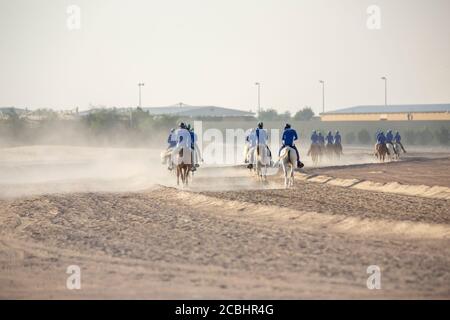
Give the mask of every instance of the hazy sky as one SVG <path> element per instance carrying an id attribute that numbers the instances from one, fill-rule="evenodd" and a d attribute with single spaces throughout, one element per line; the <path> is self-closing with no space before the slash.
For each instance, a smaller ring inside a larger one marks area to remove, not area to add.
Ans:
<path id="1" fill-rule="evenodd" d="M 195 105 L 215 105 L 255 111 L 257 99 L 256 81 L 261 82 L 261 107 L 294 112 L 305 105 L 312 106 L 317 113 L 321 110 L 321 89 L 318 79 L 326 80 L 326 104 L 328 110 L 361 104 L 384 104 L 384 84 L 380 77 L 387 74 L 389 81 L 389 103 L 450 103 L 450 0 L 167 0 L 0 0 L 0 106 L 68 108 L 78 106 L 82 109 L 89 109 L 89 104 L 111 106 L 136 106 L 138 102 L 138 82 L 144 82 L 143 106 L 159 106 L 182 102 Z M 69 5 L 77 5 L 81 10 L 81 29 L 72 31 L 66 26 L 69 15 L 66 11 Z M 367 26 L 369 5 L 377 5 L 381 10 L 381 30 L 370 30 Z"/>

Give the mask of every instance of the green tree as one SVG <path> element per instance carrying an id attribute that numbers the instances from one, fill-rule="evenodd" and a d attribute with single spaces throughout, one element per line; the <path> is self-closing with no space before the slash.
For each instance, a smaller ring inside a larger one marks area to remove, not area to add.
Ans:
<path id="1" fill-rule="evenodd" d="M 309 107 L 305 107 L 294 115 L 294 119 L 298 121 L 307 121 L 311 120 L 314 115 L 314 111 Z"/>
<path id="2" fill-rule="evenodd" d="M 265 121 L 269 121 L 278 119 L 278 113 L 275 109 L 271 108 L 270 108 L 266 110 L 261 110 L 261 111 L 258 116 L 259 119 Z"/>

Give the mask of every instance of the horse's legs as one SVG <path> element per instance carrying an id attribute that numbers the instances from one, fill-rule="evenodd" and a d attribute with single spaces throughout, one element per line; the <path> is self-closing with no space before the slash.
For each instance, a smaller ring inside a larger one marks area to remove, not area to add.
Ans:
<path id="1" fill-rule="evenodd" d="M 291 168 L 290 177 L 290 186 L 293 187 L 294 185 L 294 167 L 292 164 Z"/>
<path id="2" fill-rule="evenodd" d="M 180 174 L 180 169 L 178 165 L 176 168 L 177 182 L 177 186 L 179 186 Z"/>

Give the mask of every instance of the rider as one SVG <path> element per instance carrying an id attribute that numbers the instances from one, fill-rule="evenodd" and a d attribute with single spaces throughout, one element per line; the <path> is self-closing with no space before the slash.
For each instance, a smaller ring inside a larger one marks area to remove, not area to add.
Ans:
<path id="1" fill-rule="evenodd" d="M 388 130 L 386 136 L 386 143 L 390 144 L 393 146 L 391 147 L 395 147 L 393 145 L 393 142 L 394 137 L 392 131 L 393 130 Z"/>
<path id="2" fill-rule="evenodd" d="M 252 129 L 248 130 L 247 134 L 245 138 L 246 144 L 246 148 L 244 158 L 245 156 L 245 163 L 249 163 L 247 166 L 250 170 L 253 166 L 253 159 L 252 161 L 253 154 L 252 156 L 253 151 L 257 144 L 256 135 L 256 131 L 253 127 Z M 250 155 L 250 160 L 248 156 L 248 155 Z"/>
<path id="3" fill-rule="evenodd" d="M 298 150 L 294 143 L 294 141 L 298 140 L 298 136 L 296 130 L 292 129 L 290 124 L 286 123 L 284 129 L 284 131 L 282 137 L 282 145 L 279 151 L 279 156 L 281 155 L 281 151 L 287 146 L 288 146 L 294 149 L 296 153 L 297 157 L 297 167 L 301 169 L 304 165 L 300 162 L 300 158 Z"/>
<path id="4" fill-rule="evenodd" d="M 318 142 L 321 147 L 323 147 L 325 143 L 325 139 L 321 132 L 319 130 L 318 137 Z"/>
<path id="5" fill-rule="evenodd" d="M 197 139 L 198 139 L 197 135 L 194 131 L 194 129 L 189 123 L 187 126 L 187 130 L 189 131 L 191 139 L 191 146 L 193 162 L 192 171 L 196 171 L 196 168 L 199 167 L 198 160 L 199 157 L 200 159 L 199 150 L 197 144 Z"/>
<path id="6" fill-rule="evenodd" d="M 316 130 L 313 130 L 311 137 L 311 143 L 313 144 L 317 144 L 319 140 Z"/>
<path id="7" fill-rule="evenodd" d="M 341 136 L 338 130 L 337 130 L 334 137 L 334 144 L 339 145 L 341 144 Z"/>
<path id="8" fill-rule="evenodd" d="M 267 145 L 268 136 L 266 131 L 267 130 L 263 129 L 263 122 L 259 122 L 255 131 L 255 134 L 258 147 L 259 146 L 264 146 L 266 147 L 268 151 L 269 157 L 271 157 L 271 152 L 268 146 Z"/>
<path id="9" fill-rule="evenodd" d="M 396 131 L 396 133 L 394 137 L 394 142 L 400 145 L 404 153 L 406 153 L 406 151 L 403 146 L 401 142 L 401 137 L 398 131 Z"/>
<path id="10" fill-rule="evenodd" d="M 384 145 L 386 144 L 386 137 L 383 131 L 380 131 L 377 135 L 377 144 Z M 388 155 L 390 154 L 388 149 L 386 148 L 387 153 Z"/>
<path id="11" fill-rule="evenodd" d="M 377 144 L 385 144 L 386 142 L 386 136 L 385 136 L 383 131 L 379 131 L 376 138 L 377 140 Z"/>
<path id="12" fill-rule="evenodd" d="M 179 128 L 175 131 L 176 141 L 177 143 L 175 147 L 172 152 L 172 157 L 173 157 L 183 148 L 191 148 L 191 135 L 186 126 L 184 122 L 179 123 Z"/>
<path id="13" fill-rule="evenodd" d="M 334 138 L 331 132 L 332 131 L 328 131 L 328 133 L 326 137 L 325 138 L 326 142 L 327 140 L 327 144 L 332 145 L 333 145 L 334 141 Z"/>

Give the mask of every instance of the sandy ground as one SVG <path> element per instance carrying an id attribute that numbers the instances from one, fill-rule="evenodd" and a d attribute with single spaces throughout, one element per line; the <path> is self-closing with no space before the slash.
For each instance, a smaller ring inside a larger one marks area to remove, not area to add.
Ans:
<path id="1" fill-rule="evenodd" d="M 328 175 L 339 178 L 352 179 L 363 179 L 383 183 L 395 181 L 403 184 L 426 185 L 432 186 L 437 185 L 439 186 L 450 187 L 450 157 L 434 159 L 428 159 L 424 157 L 412 157 L 406 157 L 405 161 L 387 163 L 383 164 L 366 164 L 347 166 L 338 166 L 313 169 L 308 169 L 307 172 Z"/>
<path id="2" fill-rule="evenodd" d="M 297 180 L 294 188 L 286 191 L 279 176 L 272 176 L 265 185 L 249 176 L 246 170 L 235 168 L 201 170 L 195 177 L 192 187 L 182 190 L 173 187 L 174 177 L 151 160 L 147 150 L 98 150 L 90 148 L 33 147 L 3 151 L 0 156 L 0 298 L 58 298 L 71 299 L 94 298 L 204 299 L 227 298 L 330 298 L 450 298 L 450 200 L 426 198 L 352 189 Z M 439 165 L 417 160 L 408 162 L 341 168 L 335 171 L 347 178 L 353 174 L 366 178 L 373 177 L 363 172 L 380 171 L 400 181 L 411 183 L 410 170 L 421 172 L 418 183 L 448 181 L 435 179 L 442 168 L 448 168 L 448 160 L 435 160 Z M 68 265 L 78 265 L 81 269 L 81 290 L 67 290 L 66 284 Z M 371 264 L 381 267 L 381 290 L 369 290 L 366 285 L 367 269 Z M 405 163 L 408 170 L 396 170 Z M 410 157 L 423 157 L 421 153 Z"/>

